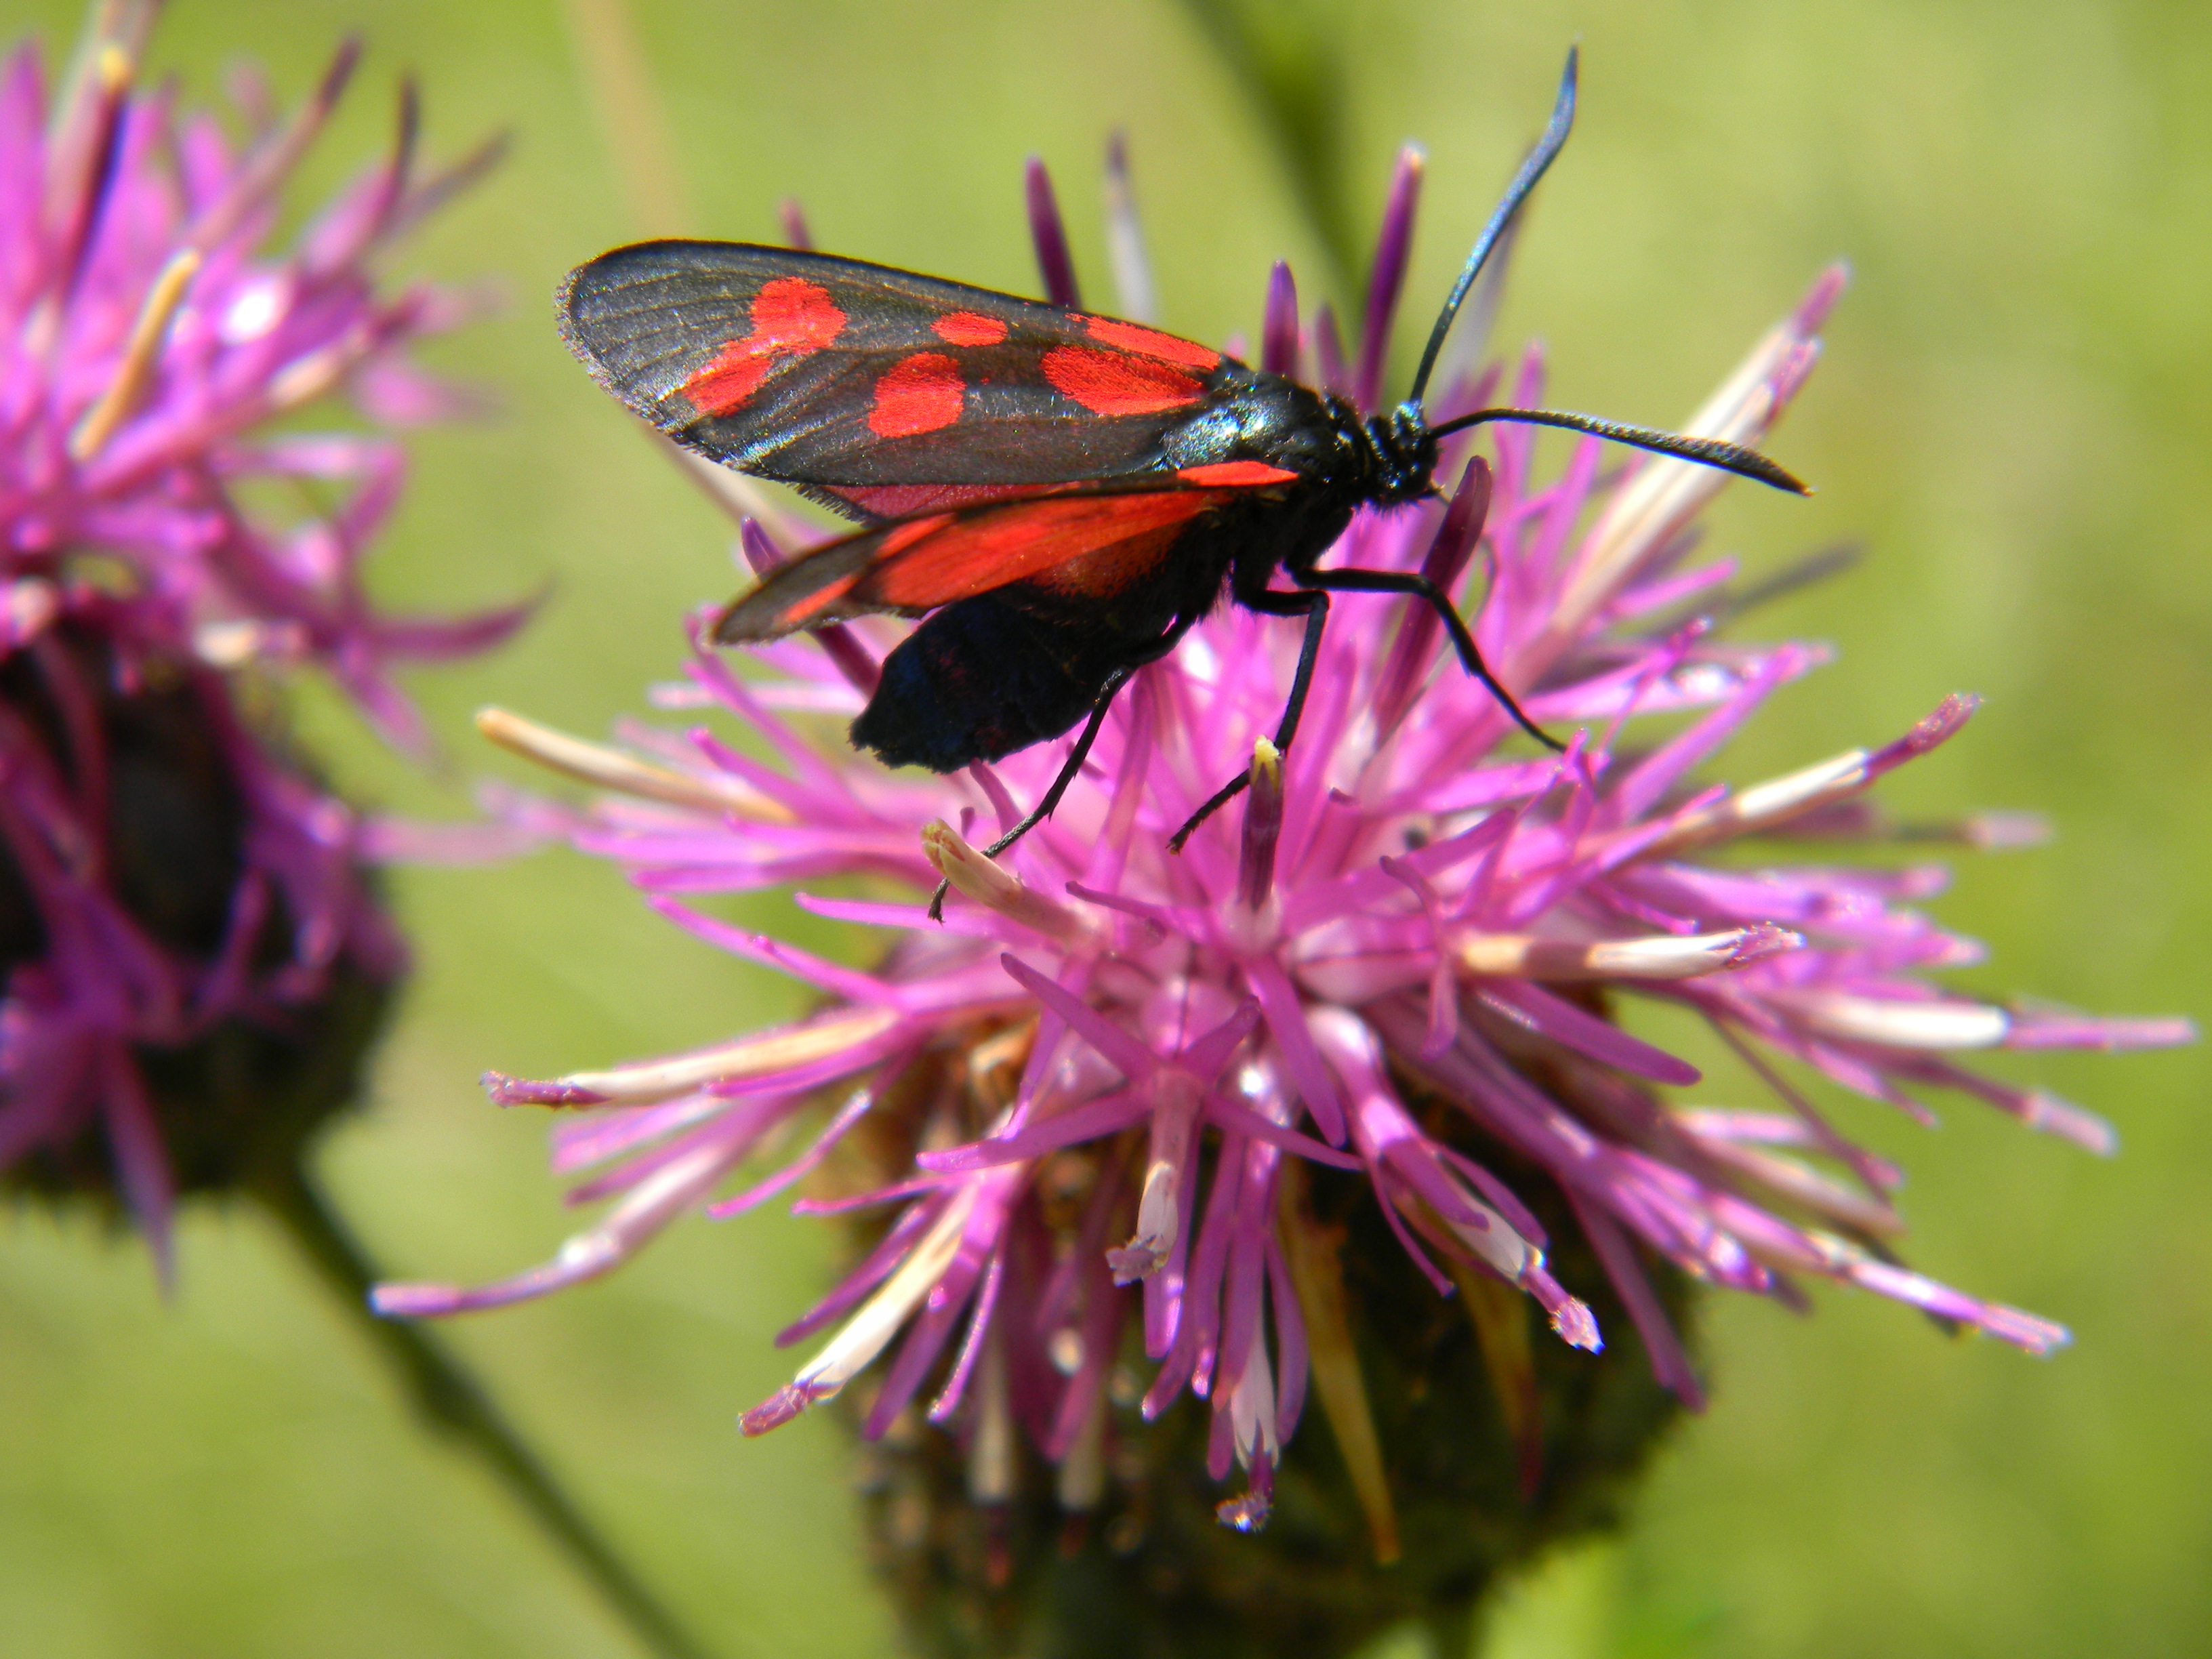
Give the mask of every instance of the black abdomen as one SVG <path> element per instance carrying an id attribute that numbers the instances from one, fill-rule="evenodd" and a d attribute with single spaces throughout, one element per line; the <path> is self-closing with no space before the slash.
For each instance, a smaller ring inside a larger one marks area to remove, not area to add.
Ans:
<path id="1" fill-rule="evenodd" d="M 919 765 L 940 773 L 951 772 L 978 760 L 989 761 L 1066 732 L 1085 715 L 1126 648 L 1118 635 L 1056 623 L 1019 608 L 995 592 L 957 602 L 931 614 L 884 660 L 880 686 L 849 730 L 854 744 L 872 750 L 890 765 Z"/>

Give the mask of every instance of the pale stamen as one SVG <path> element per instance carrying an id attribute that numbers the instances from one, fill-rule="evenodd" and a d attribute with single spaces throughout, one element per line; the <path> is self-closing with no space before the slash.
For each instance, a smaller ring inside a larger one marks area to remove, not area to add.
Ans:
<path id="1" fill-rule="evenodd" d="M 1266 904 L 1273 890 L 1277 848 L 1282 830 L 1285 805 L 1281 755 L 1272 742 L 1262 736 L 1255 743 L 1240 853 L 1239 896 L 1245 908 L 1255 912 Z"/>
<path id="2" fill-rule="evenodd" d="M 967 1476 L 969 1499 L 981 1506 L 1011 1503 L 1017 1490 L 1018 1455 L 1006 1366 L 995 1330 L 982 1359 L 975 1420 L 969 1448 Z"/>
<path id="3" fill-rule="evenodd" d="M 594 1071 L 576 1072 L 541 1084 L 494 1077 L 489 1079 L 495 1097 L 504 1103 L 594 1104 L 611 1103 L 637 1103 L 669 1098 L 706 1085 L 772 1074 L 828 1060 L 873 1040 L 896 1025 L 902 1016 L 895 1009 L 870 1006 L 825 1015 L 804 1025 L 768 1032 L 654 1060 Z"/>
<path id="4" fill-rule="evenodd" d="M 979 1189 L 972 1186 L 958 1194 L 896 1273 L 846 1324 L 817 1357 L 800 1370 L 787 1394 L 797 1404 L 810 1405 L 830 1399 L 880 1353 L 942 1278 L 957 1255 L 960 1242 Z M 750 1413 L 745 1425 L 747 1433 L 756 1432 Z"/>
<path id="5" fill-rule="evenodd" d="M 137 405 L 149 386 L 169 327 L 203 259 L 198 250 L 188 248 L 172 255 L 157 276 L 137 316 L 113 380 L 79 423 L 68 445 L 70 459 L 81 464 L 95 455 Z"/>
<path id="6" fill-rule="evenodd" d="M 964 896 L 1072 949 L 1096 942 L 1099 929 L 1073 908 L 1026 886 L 1012 871 L 986 857 L 943 820 L 932 820 L 921 832 L 924 854 L 943 879 Z"/>
<path id="7" fill-rule="evenodd" d="M 1613 978 L 1670 980 L 1694 977 L 1735 967 L 1777 951 L 1801 948 L 1803 937 L 1766 923 L 1699 935 L 1611 940 L 1580 941 L 1517 934 L 1477 934 L 1462 937 L 1455 945 L 1461 965 L 1470 974 L 1561 981 Z"/>
<path id="8" fill-rule="evenodd" d="M 2001 1008 L 1954 1000 L 1912 1000 L 1865 997 L 1832 993 L 1778 994 L 1773 998 L 1804 1024 L 1826 1036 L 1897 1048 L 1934 1051 L 1992 1048 L 2002 1042 L 2011 1029 L 2011 1017 Z"/>
<path id="9" fill-rule="evenodd" d="M 1674 827 L 1650 845 L 1649 856 L 1664 856 L 1693 847 L 1759 832 L 1855 793 L 1867 784 L 1871 751 L 1862 747 L 1743 790 L 1705 809 L 1684 816 Z"/>
<path id="10" fill-rule="evenodd" d="M 1121 317 L 1147 324 L 1158 321 L 1157 292 L 1131 183 L 1125 134 L 1118 130 L 1109 137 L 1105 177 L 1106 232 L 1109 263 Z"/>
<path id="11" fill-rule="evenodd" d="M 1172 1066 L 1163 1068 L 1152 1080 L 1154 1099 L 1150 1160 L 1141 1194 L 1135 1232 L 1125 1248 L 1108 1252 L 1107 1260 L 1117 1285 L 1127 1285 L 1155 1275 L 1171 1258 L 1181 1231 L 1180 1194 L 1203 1098 L 1203 1085 L 1188 1071 Z"/>
<path id="12" fill-rule="evenodd" d="M 1243 1369 L 1231 1394 L 1230 1403 L 1233 1441 L 1239 1462 L 1249 1469 L 1263 1456 L 1272 1463 L 1279 1458 L 1280 1446 L 1276 1411 L 1276 1393 L 1261 1322 L 1255 1320 Z"/>
<path id="13" fill-rule="evenodd" d="M 483 736 L 512 752 L 568 776 L 610 791 L 716 813 L 732 813 L 752 820 L 781 823 L 796 823 L 796 816 L 789 808 L 734 779 L 721 775 L 690 775 L 649 763 L 626 753 L 566 734 L 495 707 L 479 710 L 475 721 Z"/>
<path id="14" fill-rule="evenodd" d="M 1684 460 L 1658 459 L 1646 464 L 1605 509 L 1586 540 L 1555 609 L 1540 635 L 1512 661 L 1510 684 L 1528 684 L 1541 675 L 1571 642 L 1585 635 L 1591 620 L 1649 556 L 1683 530 L 1721 490 L 1732 474 Z M 1839 267 L 1825 275 L 1808 304 L 1768 331 L 1735 372 L 1680 429 L 1685 434 L 1750 445 L 1764 435 L 1818 352 L 1814 327 L 1844 279 Z"/>
<path id="15" fill-rule="evenodd" d="M 1105 1456 L 1105 1434 L 1108 1401 L 1105 1389 L 1100 1389 L 1093 1396 L 1081 1424 L 1059 1467 L 1055 1494 L 1060 1508 L 1073 1515 L 1095 1510 L 1106 1495 L 1108 1473 Z"/>
<path id="16" fill-rule="evenodd" d="M 1713 1161 L 1737 1170 L 1767 1188 L 1824 1215 L 1877 1236 L 1890 1237 L 1903 1232 L 1903 1222 L 1888 1205 L 1839 1185 L 1800 1162 L 1718 1136 L 1698 1136 L 1698 1148 Z"/>

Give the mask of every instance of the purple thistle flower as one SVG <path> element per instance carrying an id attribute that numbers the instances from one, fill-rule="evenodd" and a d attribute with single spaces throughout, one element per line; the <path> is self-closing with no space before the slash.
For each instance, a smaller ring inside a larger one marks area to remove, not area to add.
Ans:
<path id="1" fill-rule="evenodd" d="M 288 119 L 253 118 L 248 141 L 235 146 L 212 116 L 180 111 L 173 89 L 139 94 L 132 82 L 152 7 L 131 4 L 92 41 L 78 78 L 49 101 L 36 48 L 18 49 L 0 81 L 0 548 L 12 589 L 9 643 L 51 607 L 46 595 L 89 553 L 120 562 L 133 600 L 177 648 L 219 665 L 313 662 L 331 674 L 386 733 L 409 749 L 425 744 L 418 717 L 387 678 L 392 663 L 460 656 L 495 644 L 522 622 L 522 607 L 457 620 L 387 617 L 373 610 L 360 582 L 360 561 L 398 500 L 404 457 L 392 438 L 357 433 L 259 434 L 258 429 L 341 391 L 376 422 L 404 425 L 459 412 L 467 399 L 406 362 L 405 345 L 465 319 L 471 307 L 457 294 L 425 286 L 381 292 L 373 264 L 397 236 L 496 160 L 495 144 L 438 176 L 416 178 L 415 94 L 403 88 L 393 150 L 344 191 L 280 253 L 265 248 L 285 181 L 331 112 L 359 57 L 347 44 L 305 105 Z M 249 510 L 240 492 L 270 479 L 344 489 L 336 509 L 283 526 Z"/>
<path id="2" fill-rule="evenodd" d="M 332 795 L 252 712 L 267 699 L 243 672 L 319 665 L 398 747 L 421 753 L 428 734 L 389 675 L 395 662 L 461 655 L 496 644 L 524 620 L 526 606 L 450 621 L 386 617 L 369 605 L 358 566 L 399 493 L 404 456 L 387 434 L 262 430 L 337 391 L 385 427 L 454 412 L 465 401 L 408 363 L 404 346 L 466 313 L 456 296 L 429 288 L 384 292 L 373 265 L 392 239 L 495 158 L 495 144 L 432 179 L 414 177 L 415 96 L 403 91 L 397 145 L 281 252 L 265 249 L 283 184 L 330 112 L 358 56 L 349 44 L 296 116 L 275 122 L 258 87 L 241 97 L 252 137 L 236 150 L 211 117 L 179 114 L 173 89 L 139 96 L 132 86 L 155 6 L 100 4 L 75 77 L 48 107 L 37 52 L 25 46 L 0 73 L 0 1188 L 126 1209 L 169 1282 L 173 1206 L 193 1191 L 250 1199 L 288 1234 L 348 1314 L 368 1322 L 424 1423 L 475 1453 L 651 1652 L 687 1659 L 701 1651 L 546 1473 L 479 1384 L 428 1333 L 375 1323 L 366 1304 L 375 1272 L 317 1188 L 308 1155 L 313 1135 L 348 1103 L 406 954 L 364 866 L 372 856 L 473 857 L 513 846 L 511 832 L 371 824 Z M 247 506 L 272 481 L 343 491 L 335 507 L 283 524 Z"/>
<path id="3" fill-rule="evenodd" d="M 17 1188 L 121 1197 L 168 1273 L 168 1214 L 179 1191 L 237 1187 L 263 1162 L 294 1155 L 313 1125 L 341 1103 L 404 952 L 361 868 L 368 828 L 245 712 L 236 671 L 319 665 L 402 747 L 426 746 L 420 720 L 388 678 L 392 663 L 475 652 L 513 631 L 521 609 L 447 622 L 390 617 L 370 607 L 358 566 L 398 495 L 404 458 L 389 435 L 264 429 L 337 391 L 386 426 L 453 412 L 458 398 L 405 362 L 405 344 L 465 315 L 457 296 L 426 287 L 386 292 L 372 265 L 391 240 L 494 159 L 490 148 L 438 178 L 415 177 L 413 93 L 403 94 L 397 145 L 279 252 L 266 248 L 280 190 L 337 99 L 358 55 L 349 44 L 299 112 L 277 121 L 250 94 L 243 147 L 169 89 L 134 87 L 152 6 L 101 8 L 73 78 L 50 98 L 36 49 L 26 45 L 0 70 L 0 756 L 9 784 L 0 795 L 0 1175 Z M 248 506 L 249 491 L 272 480 L 339 489 L 337 506 L 286 524 Z"/>
<path id="4" fill-rule="evenodd" d="M 1954 696 L 1900 737 L 1742 788 L 1697 777 L 1773 690 L 1820 665 L 1817 647 L 1729 643 L 1699 613 L 1725 614 L 1734 562 L 1698 558 L 1695 520 L 1726 476 L 1578 441 L 1555 471 L 1538 467 L 1534 432 L 1447 444 L 1448 501 L 1354 520 L 1334 562 L 1425 573 L 1462 597 L 1487 659 L 1547 729 L 1576 733 L 1565 755 L 1528 754 L 1497 702 L 1455 667 L 1428 611 L 1386 597 L 1342 599 L 1293 751 L 1264 742 L 1289 689 L 1296 630 L 1225 607 L 1133 682 L 1055 817 L 995 865 L 970 845 L 1016 819 L 1059 766 L 1057 744 L 949 777 L 888 774 L 840 741 L 899 629 L 872 619 L 762 648 L 768 678 L 742 678 L 701 643 L 661 708 L 721 713 L 766 747 L 764 760 L 709 731 L 624 728 L 622 750 L 579 742 L 494 710 L 483 721 L 493 738 L 613 793 L 573 822 L 574 845 L 621 866 L 656 909 L 709 944 L 798 978 L 821 999 L 805 1018 L 686 1053 L 538 1082 L 488 1074 L 495 1101 L 598 1109 L 555 1129 L 556 1170 L 602 1169 L 571 1195 L 614 1205 L 544 1266 L 489 1286 L 385 1285 L 383 1312 L 422 1316 L 498 1306 L 605 1273 L 691 1208 L 727 1217 L 777 1198 L 826 1166 L 844 1179 L 795 1211 L 887 1214 L 858 1266 L 778 1342 L 819 1344 L 790 1383 L 741 1419 L 748 1434 L 785 1424 L 882 1362 L 863 1432 L 891 1433 L 912 1408 L 961 1435 L 969 1491 L 988 1504 L 1013 1491 L 1018 1425 L 1050 1465 L 1066 1510 L 1091 1509 L 1109 1482 L 1109 1408 L 1139 1347 L 1146 1419 L 1188 1394 L 1206 1403 L 1210 1475 L 1246 1474 L 1220 1519 L 1257 1528 L 1310 1385 L 1323 1397 L 1381 1553 L 1395 1552 L 1389 1492 L 1345 1330 L 1344 1288 L 1305 1197 L 1335 1170 L 1355 1174 L 1419 1279 L 1469 1302 L 1525 1454 L 1540 1445 L 1531 1361 L 1513 1352 L 1516 1291 L 1574 1349 L 1604 1345 L 1593 1300 L 1625 1311 L 1660 1383 L 1694 1407 L 1702 1390 L 1669 1306 L 1672 1273 L 1796 1304 L 1809 1278 L 1859 1285 L 2041 1354 L 2067 1340 L 2057 1324 L 1941 1285 L 1895 1260 L 1897 1170 L 1852 1142 L 1792 1078 L 1809 1073 L 1922 1119 L 1924 1092 L 1954 1090 L 2102 1152 L 2111 1132 L 2082 1110 L 1972 1071 L 1966 1050 L 2179 1043 L 2185 1021 L 2103 1019 L 1966 1000 L 1936 980 L 1977 951 L 1919 911 L 1943 871 L 1801 861 L 1793 844 L 1897 840 L 1869 787 L 1954 736 L 1975 705 Z M 1759 343 L 1685 429 L 1753 445 L 1805 383 L 1844 273 L 1832 270 Z M 1756 1108 L 1683 1107 L 1662 1096 L 1700 1075 L 1613 1018 L 1638 999 L 1694 1014 L 1771 1091 Z M 704 913 L 693 896 L 787 890 L 807 914 L 883 929 L 890 943 L 873 968 L 850 968 Z M 1401 162 L 1352 380 L 1373 396 L 1411 229 L 1419 158 Z M 1333 322 L 1299 327 L 1294 285 L 1277 269 L 1261 335 L 1267 365 L 1346 384 Z M 747 556 L 764 568 L 808 536 L 737 480 Z M 1165 840 L 1230 770 L 1249 765 L 1255 787 L 1170 856 Z M 1033 166 L 1028 194 L 1048 282 L 1073 289 L 1050 191 Z M 921 893 L 944 878 L 957 895 L 937 927 L 919 900 L 841 896 L 888 879 Z M 1981 845 L 2022 838 L 2016 821 L 1985 817 L 1911 835 Z M 1435 419 L 1489 404 L 1496 371 L 1458 376 Z M 1579 1235 L 1580 1279 L 1564 1278 L 1542 1208 Z M 1543 363 L 1533 350 L 1510 368 L 1512 404 L 1539 403 Z M 730 1196 L 715 1195 L 760 1158 L 784 1161 Z M 854 1181 L 854 1144 L 889 1178 Z M 1117 263 L 1142 240 L 1116 228 Z"/>

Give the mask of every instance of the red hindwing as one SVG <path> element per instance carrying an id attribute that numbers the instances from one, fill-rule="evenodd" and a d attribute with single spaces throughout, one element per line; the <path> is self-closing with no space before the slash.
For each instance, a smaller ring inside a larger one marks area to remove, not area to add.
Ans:
<path id="1" fill-rule="evenodd" d="M 719 619 L 714 637 L 724 644 L 760 641 L 865 613 L 886 611 L 913 616 L 1019 581 L 1072 599 L 1110 599 L 1152 577 L 1196 520 L 1253 487 L 1242 480 L 1227 487 L 1193 484 L 1149 490 L 1063 493 L 983 503 L 873 527 L 820 547 L 775 571 Z"/>

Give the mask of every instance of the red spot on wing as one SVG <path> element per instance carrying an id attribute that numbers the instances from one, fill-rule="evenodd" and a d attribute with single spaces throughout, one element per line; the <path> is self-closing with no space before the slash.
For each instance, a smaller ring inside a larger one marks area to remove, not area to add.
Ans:
<path id="1" fill-rule="evenodd" d="M 1301 475 L 1255 460 L 1243 459 L 1178 470 L 1176 477 L 1187 483 L 1205 487 L 1249 488 L 1294 481 Z"/>
<path id="2" fill-rule="evenodd" d="M 847 314 L 835 304 L 826 289 L 803 278 L 775 278 L 764 284 L 752 305 L 751 318 L 755 334 L 795 355 L 805 355 L 830 345 L 842 330 Z"/>
<path id="3" fill-rule="evenodd" d="M 952 425 L 961 418 L 964 386 L 957 366 L 951 358 L 939 353 L 922 353 L 903 359 L 878 378 L 867 424 L 877 435 L 888 438 L 920 434 Z"/>
<path id="4" fill-rule="evenodd" d="M 1218 498 L 1207 493 L 1164 491 L 1109 496 L 1048 496 L 900 526 L 886 536 L 878 559 L 855 591 L 860 603 L 903 611 L 927 610 L 1093 558 L 1103 560 L 1082 585 L 1085 592 L 1110 592 L 1155 565 L 1173 530 L 1214 506 Z M 1135 545 L 1134 559 L 1107 559 L 1107 551 Z"/>
<path id="5" fill-rule="evenodd" d="M 757 391 L 780 359 L 799 359 L 828 347 L 842 331 L 848 317 L 823 288 L 803 278 L 779 277 L 764 284 L 751 303 L 750 333 L 726 343 L 715 358 L 689 377 L 678 389 L 702 415 L 724 416 L 743 404 Z"/>
<path id="6" fill-rule="evenodd" d="M 1113 346 L 1208 373 L 1220 362 L 1220 354 L 1205 346 L 1145 326 L 1114 319 L 1095 316 L 1085 319 L 1091 337 Z"/>
<path id="7" fill-rule="evenodd" d="M 962 311 L 951 313 L 936 319 L 932 325 L 934 332 L 948 343 L 957 346 L 986 346 L 999 343 L 1008 333 L 1008 325 L 1000 319 L 979 313 Z"/>
<path id="8" fill-rule="evenodd" d="M 1153 413 L 1196 403 L 1203 394 L 1200 384 L 1188 374 L 1164 364 L 1120 352 L 1062 345 L 1046 353 L 1042 365 L 1045 376 L 1058 392 L 1096 414 L 1110 416 Z"/>

